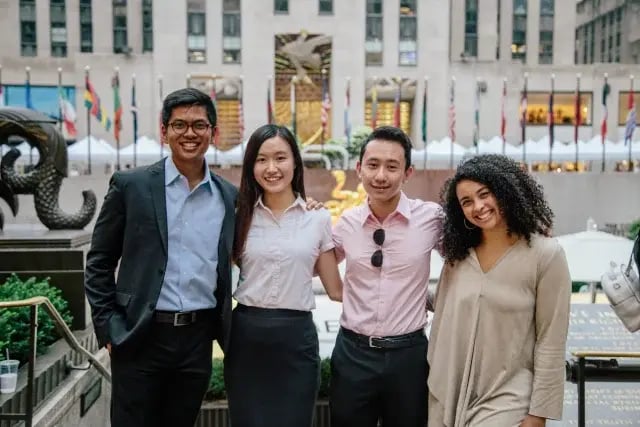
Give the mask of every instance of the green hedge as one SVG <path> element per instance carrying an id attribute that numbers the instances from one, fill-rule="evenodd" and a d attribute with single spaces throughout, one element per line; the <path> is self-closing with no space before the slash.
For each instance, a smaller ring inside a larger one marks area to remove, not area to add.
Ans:
<path id="1" fill-rule="evenodd" d="M 20 308 L 0 309 L 0 360 L 4 360 L 6 356 L 7 347 L 11 358 L 20 360 L 21 364 L 28 360 L 29 341 L 30 307 L 21 307 Z M 4 284 L 0 284 L 0 301 L 8 301 L 21 300 L 39 296 L 47 297 L 61 314 L 67 325 L 71 325 L 72 319 L 68 309 L 68 302 L 61 297 L 61 291 L 49 284 L 49 278 L 40 280 L 32 277 L 24 281 L 13 273 Z M 43 309 L 38 310 L 37 352 L 42 355 L 49 345 L 56 341 L 59 337 L 53 320 Z"/>
<path id="2" fill-rule="evenodd" d="M 205 400 L 223 400 L 227 398 L 224 385 L 223 367 L 223 363 L 222 359 L 213 359 L 212 372 L 208 389 L 205 396 Z M 321 359 L 320 372 L 320 385 L 318 393 L 318 398 L 325 399 L 329 397 L 330 365 L 330 358 Z"/>

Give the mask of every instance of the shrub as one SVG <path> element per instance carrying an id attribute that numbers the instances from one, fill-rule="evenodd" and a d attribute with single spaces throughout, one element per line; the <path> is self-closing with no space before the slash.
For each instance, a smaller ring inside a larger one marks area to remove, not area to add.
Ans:
<path id="1" fill-rule="evenodd" d="M 330 358 L 327 357 L 321 360 L 320 369 L 320 385 L 318 393 L 318 398 L 323 399 L 328 399 L 329 397 L 330 378 L 331 374 Z"/>
<path id="2" fill-rule="evenodd" d="M 637 237 L 639 232 L 640 232 L 640 218 L 632 222 L 629 229 L 628 234 L 628 238 L 633 240 Z"/>
<path id="3" fill-rule="evenodd" d="M 6 358 L 6 349 L 8 349 L 12 359 L 16 359 L 23 363 L 28 361 L 30 321 L 30 307 L 20 307 L 0 310 L 0 359 Z M 6 301 L 21 300 L 39 296 L 47 297 L 62 316 L 67 325 L 71 325 L 72 319 L 68 309 L 68 302 L 61 297 L 61 291 L 49 284 L 49 278 L 43 279 L 30 278 L 24 281 L 13 273 L 0 288 L 0 301 Z M 60 337 L 51 318 L 43 309 L 38 310 L 37 350 L 38 354 L 43 354 L 49 346 Z"/>

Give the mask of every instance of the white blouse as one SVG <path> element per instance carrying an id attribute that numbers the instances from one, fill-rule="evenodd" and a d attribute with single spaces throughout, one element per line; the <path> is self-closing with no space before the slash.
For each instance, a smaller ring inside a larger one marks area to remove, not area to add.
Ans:
<path id="1" fill-rule="evenodd" d="M 276 218 L 270 209 L 263 204 L 260 198 L 256 204 L 242 257 L 239 282 L 233 297 L 241 304 L 265 308 L 280 308 L 309 311 L 315 308 L 315 300 L 312 287 L 312 280 L 315 263 L 321 253 L 333 249 L 331 214 L 325 209 L 307 211 L 305 201 L 299 196 L 291 206 L 284 211 L 280 218 Z"/>

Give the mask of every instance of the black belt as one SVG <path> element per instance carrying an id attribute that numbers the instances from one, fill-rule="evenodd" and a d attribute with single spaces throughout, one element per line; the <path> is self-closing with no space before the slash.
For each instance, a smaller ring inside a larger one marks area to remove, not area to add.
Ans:
<path id="1" fill-rule="evenodd" d="M 207 318 L 211 320 L 214 309 L 204 309 L 202 310 L 178 312 L 166 311 L 155 311 L 153 318 L 156 322 L 161 323 L 170 324 L 174 326 L 186 326 Z"/>
<path id="2" fill-rule="evenodd" d="M 352 341 L 356 342 L 359 346 L 380 349 L 395 349 L 409 347 L 424 343 L 425 331 L 422 329 L 409 333 L 395 336 L 377 337 L 363 335 L 342 327 L 341 330 L 344 336 Z"/>

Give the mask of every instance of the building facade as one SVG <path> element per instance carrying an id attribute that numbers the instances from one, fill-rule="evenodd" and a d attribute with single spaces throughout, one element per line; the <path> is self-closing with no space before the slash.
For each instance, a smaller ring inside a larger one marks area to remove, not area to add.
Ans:
<path id="1" fill-rule="evenodd" d="M 221 145 L 231 147 L 268 119 L 267 98 L 268 91 L 277 123 L 291 124 L 291 85 L 295 87 L 297 133 L 304 142 L 316 142 L 345 135 L 344 111 L 349 87 L 349 121 L 352 129 L 372 124 L 372 111 L 377 111 L 377 125 L 394 123 L 395 99 L 399 98 L 401 126 L 411 133 L 416 146 L 422 145 L 423 97 L 427 87 L 426 140 L 439 140 L 451 134 L 451 113 L 455 112 L 455 139 L 464 146 L 473 144 L 476 104 L 479 111 L 478 138 L 488 139 L 501 134 L 502 104 L 506 121 L 505 139 L 517 145 L 521 139 L 519 108 L 527 74 L 527 139 L 539 139 L 547 134 L 548 98 L 553 74 L 555 93 L 554 116 L 556 140 L 572 141 L 577 78 L 580 74 L 580 139 L 587 140 L 598 134 L 604 110 L 601 95 L 605 72 L 612 90 L 608 99 L 608 124 L 610 139 L 618 140 L 624 130 L 631 74 L 640 75 L 638 65 L 608 64 L 574 64 L 576 40 L 576 4 L 568 0 L 351 0 L 6 0 L 0 2 L 0 56 L 4 102 L 10 105 L 26 105 L 26 67 L 30 67 L 31 105 L 55 116 L 59 67 L 65 94 L 75 101 L 79 139 L 87 133 L 84 93 L 86 69 L 106 114 L 113 117 L 114 101 L 112 78 L 118 66 L 123 113 L 122 146 L 132 143 L 131 84 L 135 74 L 139 134 L 158 139 L 158 119 L 162 96 L 188 84 L 209 91 L 216 99 L 220 115 Z M 114 134 L 92 118 L 91 134 L 115 144 Z M 326 132 L 322 132 L 323 107 L 327 116 Z M 323 101 L 325 92 L 331 101 L 329 110 Z M 455 80 L 452 109 L 451 96 L 452 76 Z"/>
<path id="2" fill-rule="evenodd" d="M 607 63 L 640 64 L 640 0 L 581 0 L 577 2 L 576 40 L 575 63 L 580 64 Z"/>

